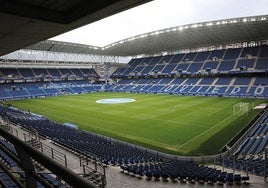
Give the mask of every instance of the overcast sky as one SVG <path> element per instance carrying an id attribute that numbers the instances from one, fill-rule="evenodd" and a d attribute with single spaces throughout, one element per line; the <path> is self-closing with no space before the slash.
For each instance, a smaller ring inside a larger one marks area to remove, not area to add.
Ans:
<path id="1" fill-rule="evenodd" d="M 268 0 L 155 0 L 148 3 L 131 9 L 109 17 L 85 26 L 58 36 L 51 39 L 53 40 L 57 40 L 92 45 L 102 47 L 109 44 L 129 37 L 148 32 L 171 27 L 187 24 L 222 19 L 248 16 L 263 15 L 268 14 Z"/>

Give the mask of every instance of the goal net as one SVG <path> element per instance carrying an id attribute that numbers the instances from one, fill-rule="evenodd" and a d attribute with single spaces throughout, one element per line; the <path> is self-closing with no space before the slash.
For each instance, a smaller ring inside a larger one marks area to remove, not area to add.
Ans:
<path id="1" fill-rule="evenodd" d="M 247 113 L 249 109 L 249 103 L 240 102 L 236 104 L 233 106 L 233 115 L 237 114 L 241 115 Z"/>

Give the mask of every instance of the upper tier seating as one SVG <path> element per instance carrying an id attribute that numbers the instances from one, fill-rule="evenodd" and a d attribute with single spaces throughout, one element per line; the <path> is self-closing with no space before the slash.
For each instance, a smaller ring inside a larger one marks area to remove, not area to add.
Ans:
<path id="1" fill-rule="evenodd" d="M 0 69 L 1 73 L 0 76 L 7 77 L 21 77 L 21 75 L 19 73 L 16 68 L 2 68 Z"/>
<path id="2" fill-rule="evenodd" d="M 197 56 L 197 53 L 189 53 L 185 54 L 185 55 L 182 60 L 183 61 L 194 61 L 196 56 Z"/>
<path id="3" fill-rule="evenodd" d="M 255 59 L 243 59 L 239 60 L 235 68 L 238 69 L 245 68 L 249 69 L 247 68 L 253 69 L 254 67 Z"/>
<path id="4" fill-rule="evenodd" d="M 133 59 L 129 62 L 128 66 L 123 68 L 119 68 L 110 76 L 123 79 L 117 83 L 120 85 L 112 87 L 107 87 L 109 91 L 124 92 L 164 93 L 174 94 L 205 95 L 220 95 L 246 97 L 268 97 L 268 80 L 264 75 L 264 71 L 268 71 L 268 54 L 266 58 L 267 45 L 262 46 L 248 47 L 243 48 L 225 49 L 202 52 L 195 52 L 182 54 L 170 55 Z M 166 84 L 166 87 L 158 87 L 159 82 L 155 78 L 168 77 L 174 78 L 161 82 Z M 209 75 L 213 78 L 206 79 L 202 77 Z M 141 77 L 147 77 L 146 80 L 141 81 Z M 199 79 L 194 79 L 190 77 L 198 76 Z M 125 84 L 129 84 L 133 86 L 126 87 Z M 173 87 L 173 85 L 179 85 L 177 88 Z M 155 80 L 149 80 L 154 76 Z M 262 57 L 258 55 L 262 53 Z M 149 83 L 149 87 L 145 85 Z M 149 63 L 154 60 L 154 63 Z M 247 73 L 250 75 L 245 75 Z"/>
<path id="5" fill-rule="evenodd" d="M 69 76 L 72 77 L 93 77 L 97 78 L 100 76 L 92 69 L 64 69 L 46 68 L 0 68 L 0 78 L 31 78 L 50 77 L 65 78 Z"/>
<path id="6" fill-rule="evenodd" d="M 47 70 L 50 76 L 51 75 L 52 77 L 56 77 L 60 78 L 62 76 L 60 72 L 56 69 L 47 69 Z"/>
<path id="7" fill-rule="evenodd" d="M 261 48 L 261 50 L 259 54 L 259 57 L 268 57 L 268 45 L 262 45 Z"/>
<path id="8" fill-rule="evenodd" d="M 199 52 L 195 58 L 194 61 L 198 62 L 199 61 L 206 61 L 208 58 L 210 54 L 211 53 L 207 51 L 205 52 Z"/>
<path id="9" fill-rule="evenodd" d="M 247 47 L 243 48 L 243 49 L 240 56 L 241 57 L 247 58 L 251 56 L 255 57 L 258 56 L 259 50 L 260 50 L 260 46 L 255 46 L 257 47 Z"/>
<path id="10" fill-rule="evenodd" d="M 258 60 L 255 68 L 259 70 L 268 70 L 268 58 L 259 58 Z"/>
<path id="11" fill-rule="evenodd" d="M 19 72 L 21 76 L 26 77 L 34 77 L 34 73 L 33 73 L 32 69 L 18 69 L 18 73 Z"/>
<path id="12" fill-rule="evenodd" d="M 225 50 L 215 50 L 213 51 L 212 51 L 208 59 L 211 60 L 216 59 L 214 58 L 218 59 L 222 59 L 223 56 L 225 52 Z"/>
<path id="13" fill-rule="evenodd" d="M 201 71 L 207 71 L 207 69 L 213 70 L 213 72 L 227 72 L 235 70 L 238 71 L 245 71 L 249 70 L 251 71 L 268 70 L 268 54 L 266 51 L 268 48 L 266 44 L 262 46 L 239 48 L 233 48 L 201 52 L 194 52 L 182 54 L 148 57 L 133 59 L 128 63 L 128 67 L 118 68 L 110 77 L 115 77 L 142 76 L 147 76 L 150 72 L 154 72 L 156 70 L 155 74 L 160 75 L 174 75 L 178 73 L 187 74 L 195 74 Z"/>
<path id="14" fill-rule="evenodd" d="M 239 57 L 241 50 L 241 48 L 237 48 L 233 49 L 227 49 L 225 53 L 224 58 L 225 60 L 232 59 L 237 59 Z"/>
<path id="15" fill-rule="evenodd" d="M 91 92 L 96 92 L 100 90 L 102 88 L 98 85 L 93 85 L 86 81 L 80 80 L 82 81 L 55 82 L 51 82 L 33 83 L 11 84 L 2 84 L 0 88 L 0 100 L 8 100 L 14 98 L 14 99 L 29 98 L 42 97 L 59 95 L 68 94 L 73 94 Z"/>
<path id="16" fill-rule="evenodd" d="M 31 70 L 34 72 L 34 75 L 39 76 L 45 76 L 49 75 L 49 74 L 46 69 L 36 68 Z"/>

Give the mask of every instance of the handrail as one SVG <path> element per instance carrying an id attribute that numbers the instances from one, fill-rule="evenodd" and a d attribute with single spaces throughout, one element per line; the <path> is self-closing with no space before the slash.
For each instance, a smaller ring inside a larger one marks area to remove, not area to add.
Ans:
<path id="1" fill-rule="evenodd" d="M 40 151 L 58 162 L 64 166 L 67 167 L 67 158 L 65 154 L 59 151 L 52 147 L 41 142 L 40 143 Z"/>
<path id="2" fill-rule="evenodd" d="M 0 128 L 0 135 L 6 139 L 16 147 L 14 148 L 19 148 L 36 161 L 47 168 L 49 170 L 58 177 L 70 185 L 74 187 L 86 187 L 93 188 L 97 186 L 89 182 L 85 179 L 79 176 L 72 171 L 57 163 L 37 150 L 36 150 L 22 141 L 17 138 L 5 130 L 1 127 Z"/>
<path id="3" fill-rule="evenodd" d="M 24 188 L 24 185 L 14 177 L 14 175 L 7 169 L 5 165 L 3 165 L 0 161 L 0 169 L 2 169 L 15 183 L 19 188 Z M 1 182 L 0 184 L 1 186 Z"/>
<path id="4" fill-rule="evenodd" d="M 29 136 L 28 137 L 25 133 L 24 136 L 24 141 L 32 146 L 39 151 L 40 151 L 44 154 L 48 156 L 64 166 L 67 167 L 67 158 L 65 154 L 46 144 L 40 141 L 40 136 L 37 131 L 38 130 L 34 129 L 32 131 L 36 132 L 35 133 L 34 138 L 33 135 Z M 35 146 L 35 141 L 39 142 L 38 143 L 38 146 Z M 31 130 L 28 130 L 26 131 L 29 131 L 29 135 L 31 134 Z"/>

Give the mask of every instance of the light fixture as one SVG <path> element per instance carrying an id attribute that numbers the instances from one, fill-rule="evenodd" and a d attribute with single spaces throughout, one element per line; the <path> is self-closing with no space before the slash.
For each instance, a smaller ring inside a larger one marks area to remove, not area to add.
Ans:
<path id="1" fill-rule="evenodd" d="M 205 25 L 209 26 L 212 26 L 213 24 L 214 23 L 210 22 Z"/>

